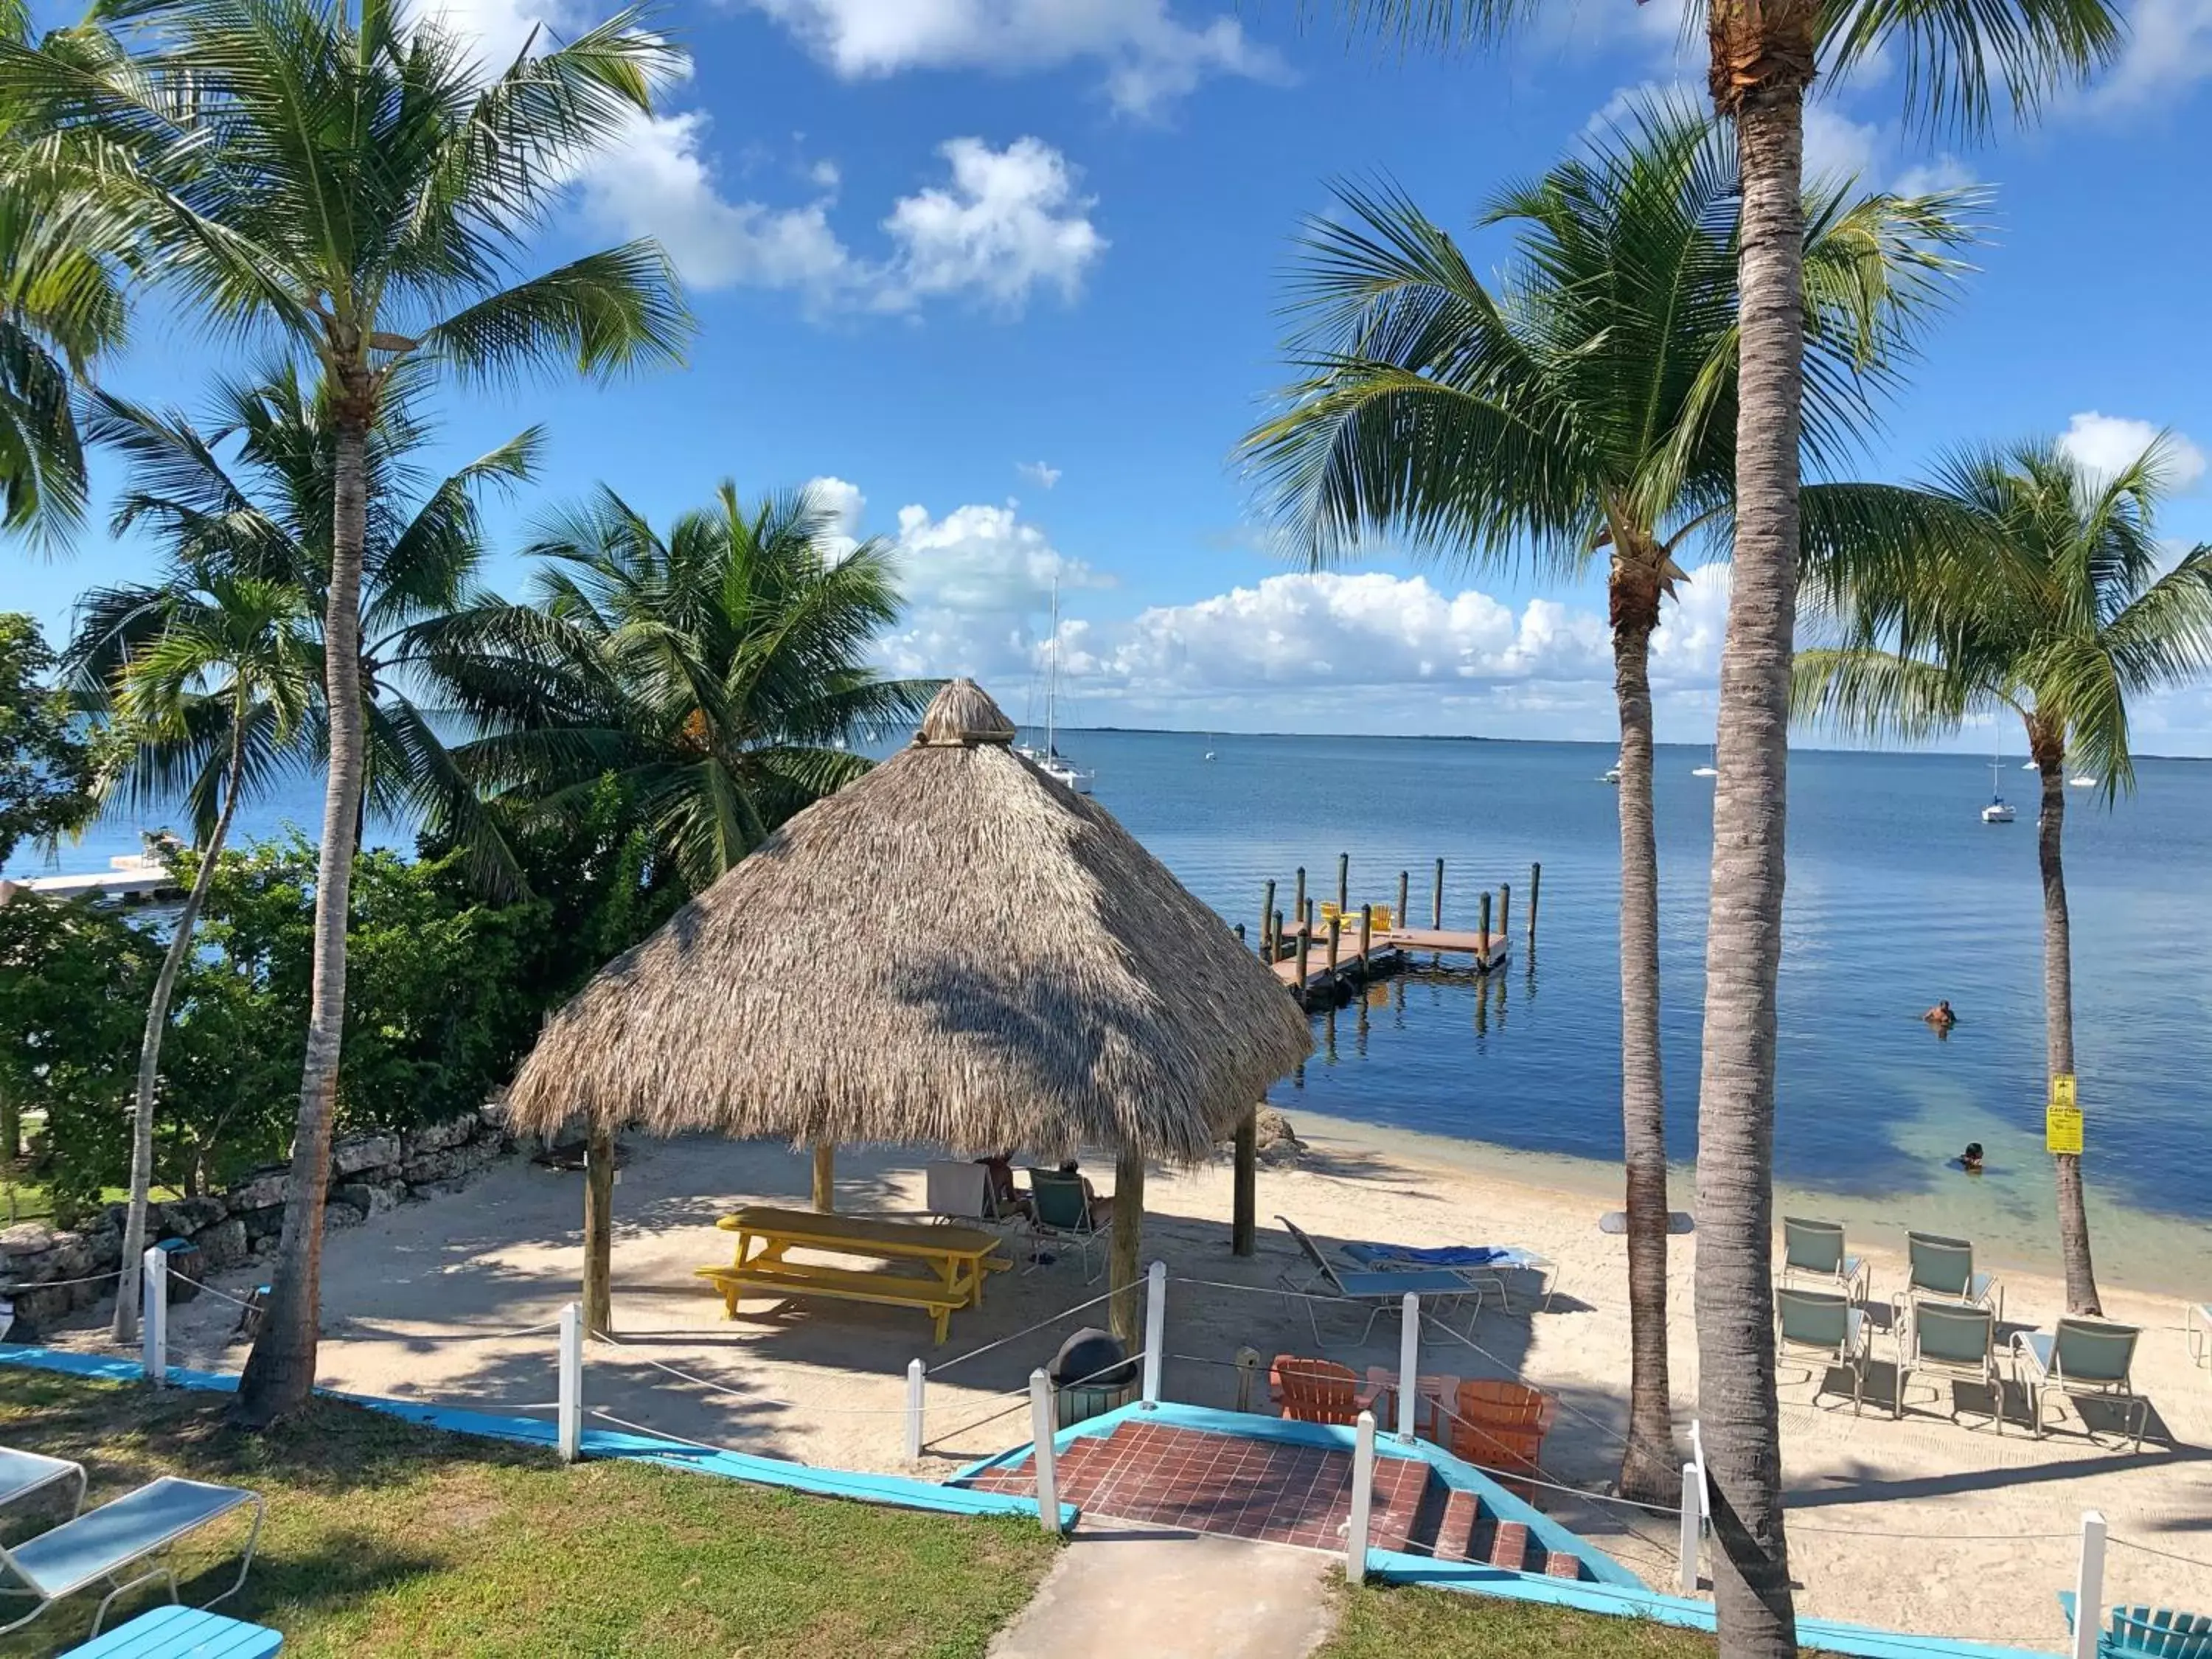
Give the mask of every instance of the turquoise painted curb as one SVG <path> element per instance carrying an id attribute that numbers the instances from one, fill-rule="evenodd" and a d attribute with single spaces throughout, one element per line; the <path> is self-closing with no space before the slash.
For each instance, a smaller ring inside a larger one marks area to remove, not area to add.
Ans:
<path id="1" fill-rule="evenodd" d="M 900 1477 L 826 1468 L 639 1434 L 586 1429 L 580 1448 L 588 1457 L 632 1459 L 746 1483 L 931 1512 L 980 1516 L 1038 1516 L 1036 1500 L 1014 1495 L 978 1492 Z M 554 1449 L 558 1431 L 551 1421 L 319 1389 L 324 1396 L 451 1433 Z M 0 1346 L 0 1362 L 122 1384 L 143 1382 L 143 1367 L 131 1361 L 40 1347 Z M 234 1375 L 171 1366 L 166 1374 L 169 1386 L 208 1392 L 234 1393 L 239 1381 Z M 1080 1517 L 1077 1506 L 1060 1505 L 1061 1529 L 1071 1529 Z"/>

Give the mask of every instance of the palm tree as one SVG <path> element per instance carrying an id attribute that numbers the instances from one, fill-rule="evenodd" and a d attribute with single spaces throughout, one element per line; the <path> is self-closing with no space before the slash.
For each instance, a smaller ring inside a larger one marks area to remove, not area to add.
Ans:
<path id="1" fill-rule="evenodd" d="M 453 751 L 458 777 L 499 812 L 579 823 L 609 777 L 650 823 L 658 847 L 695 892 L 711 884 L 794 811 L 848 783 L 868 764 L 850 747 L 917 718 L 936 683 L 882 679 L 866 665 L 867 651 L 901 612 L 889 546 L 872 539 L 848 552 L 830 537 L 832 517 L 805 491 L 746 504 L 726 482 L 709 508 L 681 514 L 664 536 L 611 489 L 547 525 L 530 551 L 546 562 L 532 580 L 535 604 L 485 603 L 416 630 L 420 660 L 447 688 L 456 714 L 485 732 Z"/>
<path id="2" fill-rule="evenodd" d="M 1841 645 L 1799 653 L 1792 694 L 1796 713 L 1858 732 L 1916 742 L 1958 730 L 1965 720 L 2010 712 L 2021 720 L 2042 786 L 2038 848 L 2043 904 L 2047 1064 L 2051 1077 L 2074 1073 L 2070 934 L 2062 856 L 2069 758 L 2095 774 L 2107 805 L 2133 788 L 2127 700 L 2212 673 L 2212 545 L 2199 545 L 2174 562 L 2154 533 L 2154 508 L 2172 478 L 2173 449 L 2163 438 L 2110 477 L 2092 476 L 2048 441 L 1954 454 L 1925 488 L 1945 511 L 1887 556 L 1864 566 L 1837 561 L 1817 597 L 1841 625 Z M 2068 1302 L 2074 1313 L 2099 1313 L 2079 1154 L 2058 1152 L 2053 1158 Z"/>
<path id="3" fill-rule="evenodd" d="M 1549 569 L 1576 574 L 1606 554 L 1620 723 L 1621 1061 L 1632 1334 L 1631 1417 L 1620 1486 L 1626 1496 L 1664 1503 L 1677 1491 L 1667 1344 L 1668 1170 L 1660 1048 L 1657 866 L 1652 803 L 1653 721 L 1648 655 L 1663 600 L 1685 577 L 1674 557 L 1692 536 L 1723 528 L 1734 484 L 1736 158 L 1723 128 L 1690 106 L 1660 101 L 1534 182 L 1496 197 L 1480 222 L 1517 228 L 1516 259 L 1495 291 L 1483 283 L 1451 239 L 1400 196 L 1346 191 L 1353 222 L 1313 224 L 1297 282 L 1300 380 L 1285 410 L 1245 441 L 1270 516 L 1315 563 L 1394 534 L 1459 563 L 1509 564 L 1526 546 Z M 1872 422 L 1869 400 L 1937 282 L 1957 268 L 1941 250 L 1963 239 L 1954 198 L 1861 197 L 1828 184 L 1808 201 L 1805 327 L 1814 373 L 1807 447 L 1828 464 Z"/>
<path id="4" fill-rule="evenodd" d="M 1793 1655 L 1795 1618 L 1784 1530 L 1771 1287 L 1775 1033 L 1784 872 L 1787 728 L 1800 538 L 1801 447 L 1805 386 L 1802 157 L 1804 97 L 1822 65 L 1838 73 L 1873 57 L 1902 58 L 1906 100 L 1929 122 L 1981 128 L 1998 91 L 2025 116 L 2046 90 L 2106 61 L 2122 38 L 2117 0 L 1705 0 L 1710 94 L 1736 135 L 1741 198 L 1738 244 L 1740 330 L 1732 593 L 1722 664 L 1698 1157 L 1699 1408 L 1715 1537 L 1715 1594 L 1723 1655 L 1738 1659 Z M 1452 46 L 1496 33 L 1537 11 L 1539 0 L 1339 0 L 1354 24 Z"/>
<path id="5" fill-rule="evenodd" d="M 46 53 L 0 42 L 0 92 L 29 136 L 50 139 L 81 186 L 133 228 L 133 258 L 211 329 L 271 336 L 314 360 L 327 384 L 335 420 L 331 569 L 324 630 L 330 757 L 318 876 L 311 1015 L 283 1233 L 269 1302 L 234 1407 L 241 1422 L 260 1425 L 303 1406 L 313 1385 L 325 1187 L 344 1003 L 345 945 L 353 837 L 364 765 L 359 600 L 369 507 L 366 450 L 392 376 L 403 363 L 479 383 L 567 362 L 591 375 L 677 358 L 689 326 L 666 258 L 655 242 L 635 241 L 514 281 L 519 256 L 582 161 L 653 105 L 656 83 L 678 70 L 681 54 L 630 11 L 487 76 L 465 39 L 435 17 L 410 19 L 399 8 L 337 0 L 184 0 L 134 14 L 127 52 Z"/>
<path id="6" fill-rule="evenodd" d="M 480 500 L 489 490 L 508 490 L 531 480 L 544 441 L 541 428 L 531 428 L 434 482 L 411 459 L 431 438 L 403 379 L 391 387 L 363 454 L 369 502 L 362 553 L 360 684 L 365 738 L 362 787 L 356 804 L 356 836 L 370 808 L 388 820 L 413 820 L 469 852 L 477 878 L 489 891 L 512 895 L 525 884 L 501 831 L 459 780 L 412 657 L 417 625 L 484 600 L 477 586 L 484 551 Z M 205 426 L 102 393 L 93 399 L 88 428 L 96 444 L 125 457 L 132 474 L 112 517 L 115 533 L 151 527 L 184 566 L 208 565 L 288 584 L 305 595 L 319 627 L 326 612 L 337 425 L 326 382 L 309 386 L 289 363 L 251 380 L 218 384 Z M 162 585 L 95 591 L 82 605 L 78 655 L 94 678 L 111 673 L 143 636 L 161 625 Z M 296 760 L 316 763 L 327 753 L 329 726 L 319 697 L 299 737 Z M 196 824 L 204 834 L 214 797 L 204 773 L 191 786 Z"/>
<path id="7" fill-rule="evenodd" d="M 285 749 L 303 723 L 312 698 L 318 664 L 306 595 L 295 586 L 265 578 L 186 567 L 146 600 L 159 629 L 137 641 L 106 684 L 94 678 L 86 691 L 107 702 L 118 732 L 131 744 L 119 767 L 107 773 L 105 793 L 144 802 L 178 781 L 176 761 L 196 752 L 220 751 L 219 769 L 202 766 L 191 785 L 202 805 L 214 807 L 213 822 L 195 823 L 198 869 L 173 927 L 149 1003 L 137 1077 L 130 1193 L 112 1334 L 118 1344 L 135 1340 L 140 1267 L 152 1175 L 155 1082 L 171 999 L 235 811 L 271 752 Z"/>

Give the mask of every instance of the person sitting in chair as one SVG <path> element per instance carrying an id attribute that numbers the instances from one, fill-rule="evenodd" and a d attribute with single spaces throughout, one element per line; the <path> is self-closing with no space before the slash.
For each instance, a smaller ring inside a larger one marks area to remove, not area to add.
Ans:
<path id="1" fill-rule="evenodd" d="M 1012 1164 L 1012 1152 L 975 1159 L 987 1170 L 987 1198 L 993 1218 L 1003 1219 L 1032 1215 L 1031 1200 L 1017 1188 Z"/>
<path id="2" fill-rule="evenodd" d="M 1102 1197 L 1097 1194 L 1087 1176 L 1081 1176 L 1078 1160 L 1070 1158 L 1059 1166 L 1060 1174 L 1080 1180 L 1088 1208 L 1089 1219 L 1093 1231 L 1103 1231 L 1110 1224 L 1113 1217 L 1114 1197 L 1110 1194 Z"/>

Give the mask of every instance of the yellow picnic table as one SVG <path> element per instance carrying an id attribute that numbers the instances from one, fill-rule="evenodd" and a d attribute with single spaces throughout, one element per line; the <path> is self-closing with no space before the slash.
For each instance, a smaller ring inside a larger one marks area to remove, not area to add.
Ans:
<path id="1" fill-rule="evenodd" d="M 717 1220 L 718 1228 L 738 1234 L 733 1264 L 698 1267 L 694 1273 L 712 1281 L 723 1296 L 726 1316 L 734 1317 L 744 1295 L 785 1298 L 810 1295 L 922 1309 L 933 1316 L 936 1343 L 945 1340 L 951 1312 L 981 1302 L 987 1273 L 1011 1267 L 1011 1262 L 995 1255 L 1001 1240 L 982 1230 L 751 1205 Z M 925 1264 L 933 1276 L 861 1271 L 787 1259 L 792 1249 Z"/>

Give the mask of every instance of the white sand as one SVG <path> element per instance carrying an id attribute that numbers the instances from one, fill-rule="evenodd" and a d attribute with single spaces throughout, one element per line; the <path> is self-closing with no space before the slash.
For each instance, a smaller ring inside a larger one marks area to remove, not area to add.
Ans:
<path id="1" fill-rule="evenodd" d="M 2019 1401 L 2002 1438 L 1978 1411 L 1952 1423 L 1948 1383 L 1916 1389 L 1905 1421 L 1890 1419 L 1889 1339 L 1879 1336 L 1866 1415 L 1784 1370 L 1784 1444 L 1800 1612 L 1911 1631 L 2056 1647 L 2064 1633 L 2052 1592 L 2072 1583 L 2080 1513 L 2101 1509 L 2115 1537 L 2212 1562 L 2212 1375 L 2189 1364 L 2176 1302 L 2107 1288 L 2109 1314 L 2148 1327 L 2135 1371 L 2164 1431 L 2138 1455 L 2089 1442 L 2071 1415 L 2043 1442 L 2030 1438 Z M 639 1142 L 616 1194 L 615 1321 L 627 1348 L 592 1347 L 586 1385 L 592 1407 L 657 1431 L 839 1467 L 901 1469 L 904 1368 L 918 1354 L 933 1368 L 1093 1295 L 1074 1260 L 991 1279 L 988 1307 L 956 1316 L 951 1342 L 933 1352 L 922 1315 L 851 1304 L 813 1304 L 729 1323 L 691 1267 L 727 1260 L 732 1240 L 712 1223 L 744 1200 L 805 1203 L 807 1163 L 780 1146 Z M 1424 1370 L 1525 1376 L 1562 1398 L 1545 1463 L 1565 1481 L 1595 1486 L 1613 1474 L 1626 1405 L 1628 1344 L 1623 1242 L 1595 1230 L 1598 1212 L 1615 1206 L 1585 1166 L 1438 1146 L 1297 1119 L 1314 1149 L 1300 1168 L 1261 1170 L 1261 1213 L 1287 1212 L 1322 1240 L 1523 1243 L 1559 1262 L 1559 1294 L 1549 1313 L 1484 1311 L 1471 1349 L 1432 1334 L 1422 1352 Z M 509 1409 L 553 1399 L 551 1334 L 492 1335 L 550 1321 L 573 1294 L 580 1266 L 580 1179 L 509 1161 L 464 1195 L 397 1210 L 331 1239 L 325 1258 L 323 1382 L 340 1389 Z M 1305 1313 L 1263 1291 L 1297 1262 L 1285 1234 L 1268 1224 L 1255 1261 L 1229 1255 L 1230 1171 L 1225 1164 L 1149 1182 L 1146 1250 L 1178 1276 L 1249 1289 L 1170 1285 L 1165 1394 L 1177 1401 L 1232 1405 L 1237 1350 L 1311 1352 Z M 1027 1439 L 1018 1389 L 1075 1324 L 1103 1318 L 1103 1308 L 997 1349 L 931 1382 L 929 1474 Z M 1548 1493 L 1544 1504 L 1662 1589 L 1672 1587 L 1674 1523 Z M 2160 1559 L 2115 1543 L 2108 1571 L 2109 1599 L 2212 1607 L 2212 1570 Z M 920 1154 L 847 1152 L 840 1162 L 842 1208 L 893 1212 L 921 1207 Z M 1674 1250 L 1670 1304 L 1677 1416 L 1686 1430 L 1695 1396 L 1690 1286 L 1693 1239 Z M 244 1350 L 225 1346 L 233 1311 L 204 1300 L 177 1314 L 177 1362 L 235 1367 Z M 2007 1321 L 2047 1326 L 2063 1308 L 2058 1284 L 2014 1272 L 2006 1278 Z M 1876 1304 L 1902 1283 L 1902 1234 L 1855 1231 L 1851 1246 L 1872 1255 Z M 1395 1365 L 1395 1322 L 1384 1321 L 1367 1350 L 1336 1358 Z M 732 1391 L 722 1394 L 652 1370 L 648 1358 L 675 1365 Z M 1333 1343 L 1358 1334 L 1341 1311 L 1323 1313 Z M 2212 1259 L 2195 1276 L 2212 1295 Z"/>

